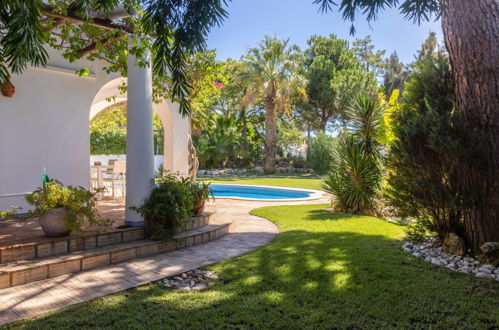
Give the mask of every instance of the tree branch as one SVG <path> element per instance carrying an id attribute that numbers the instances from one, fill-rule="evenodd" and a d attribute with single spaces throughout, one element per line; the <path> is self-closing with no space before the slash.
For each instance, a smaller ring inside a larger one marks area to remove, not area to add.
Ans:
<path id="1" fill-rule="evenodd" d="M 77 23 L 84 24 L 88 24 L 96 27 L 103 28 L 109 30 L 119 30 L 126 33 L 133 33 L 133 29 L 130 25 L 124 24 L 116 23 L 108 19 L 106 19 L 95 17 L 90 21 L 78 17 L 72 13 L 68 12 L 67 16 L 55 12 L 56 7 L 44 4 L 41 5 L 42 11 L 45 15 L 59 19 L 65 20 L 69 20 Z"/>

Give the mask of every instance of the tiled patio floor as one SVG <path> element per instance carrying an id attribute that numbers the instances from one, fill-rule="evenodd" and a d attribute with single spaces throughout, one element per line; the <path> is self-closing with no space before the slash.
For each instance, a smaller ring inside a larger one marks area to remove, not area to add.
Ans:
<path id="1" fill-rule="evenodd" d="M 0 221 L 0 248 L 3 247 L 17 244 L 34 243 L 40 243 L 52 241 L 54 239 L 46 237 L 40 227 L 36 218 L 32 219 L 26 220 L 14 220 Z M 112 228 L 83 228 L 82 232 L 109 231 L 124 224 L 124 200 L 120 199 L 114 200 L 110 199 L 106 199 L 98 202 L 98 208 L 101 218 L 104 218 L 113 220 Z"/>

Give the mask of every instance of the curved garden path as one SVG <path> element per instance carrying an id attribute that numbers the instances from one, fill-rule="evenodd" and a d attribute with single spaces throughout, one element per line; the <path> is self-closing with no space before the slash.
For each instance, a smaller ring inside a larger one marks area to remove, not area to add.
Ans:
<path id="1" fill-rule="evenodd" d="M 278 234 L 278 227 L 268 220 L 248 214 L 252 209 L 267 206 L 327 203 L 329 198 L 325 197 L 317 200 L 294 202 L 247 201 L 226 199 L 219 199 L 209 208 L 217 208 L 217 222 L 233 221 L 229 233 L 219 239 L 203 244 L 154 256 L 111 265 L 75 274 L 58 277 L 0 290 L 0 325 L 35 316 L 76 304 L 152 282 L 190 270 L 242 255 L 252 251 L 271 242 Z"/>

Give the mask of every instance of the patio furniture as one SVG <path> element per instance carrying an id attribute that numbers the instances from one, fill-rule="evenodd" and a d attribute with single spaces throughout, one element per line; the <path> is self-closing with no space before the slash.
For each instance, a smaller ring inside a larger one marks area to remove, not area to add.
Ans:
<path id="1" fill-rule="evenodd" d="M 126 161 L 112 160 L 113 165 L 108 165 L 105 172 L 106 176 L 102 179 L 105 187 L 107 183 L 111 183 L 112 198 L 115 199 L 116 194 L 115 191 L 117 187 L 121 187 L 121 193 L 122 197 L 125 197 L 126 177 Z M 111 159 L 109 162 L 111 163 Z"/>

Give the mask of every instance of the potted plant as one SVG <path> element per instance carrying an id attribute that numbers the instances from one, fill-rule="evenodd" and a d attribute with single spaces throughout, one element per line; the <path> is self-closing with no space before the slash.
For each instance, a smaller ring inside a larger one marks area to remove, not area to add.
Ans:
<path id="1" fill-rule="evenodd" d="M 141 205 L 129 207 L 143 217 L 145 221 L 145 237 L 152 240 L 162 240 L 167 239 L 176 233 L 184 220 L 188 219 L 192 216 L 193 196 L 191 188 L 192 185 L 188 179 L 180 178 L 170 175 L 157 179 L 157 183 L 148 196 Z"/>
<path id="2" fill-rule="evenodd" d="M 94 199 L 95 193 L 89 191 L 82 187 L 63 186 L 58 180 L 53 180 L 45 184 L 45 188 L 39 188 L 30 194 L 25 196 L 25 200 L 35 208 L 28 213 L 28 217 L 38 217 L 40 225 L 46 236 L 51 237 L 67 236 L 71 231 L 76 231 L 80 230 L 83 224 L 86 223 L 93 225 L 98 223 Z"/>
<path id="3" fill-rule="evenodd" d="M 191 191 L 194 197 L 193 210 L 194 215 L 199 216 L 203 214 L 204 212 L 205 207 L 205 203 L 208 199 L 212 193 L 211 192 L 209 185 L 209 183 L 203 183 L 193 183 L 191 186 Z"/>

